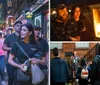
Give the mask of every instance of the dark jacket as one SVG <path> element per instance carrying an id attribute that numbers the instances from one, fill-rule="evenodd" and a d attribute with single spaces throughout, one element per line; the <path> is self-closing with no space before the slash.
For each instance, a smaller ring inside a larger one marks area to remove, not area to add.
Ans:
<path id="1" fill-rule="evenodd" d="M 80 34 L 84 25 L 83 25 L 82 21 L 78 20 L 80 21 L 76 21 L 72 18 L 73 19 L 68 20 L 66 31 L 67 36 L 73 37 L 80 36 Z"/>
<path id="2" fill-rule="evenodd" d="M 72 18 L 73 19 L 68 20 L 67 25 L 66 31 L 67 30 L 66 32 L 68 33 L 66 33 L 68 37 L 69 36 L 73 37 L 80 36 L 82 42 L 83 41 L 88 41 L 93 40 L 94 31 L 92 25 L 90 25 L 89 21 L 85 18 L 82 20 L 76 21 Z M 84 27 L 86 29 L 87 30 L 83 31 Z"/>
<path id="3" fill-rule="evenodd" d="M 55 83 L 58 82 L 67 82 L 68 79 L 70 74 L 69 71 L 68 64 L 63 60 L 58 57 L 54 58 L 51 60 L 51 66 L 50 64 L 51 68 L 50 67 L 51 71 L 51 82 Z"/>
<path id="4" fill-rule="evenodd" d="M 66 27 L 65 28 L 66 24 L 66 23 L 61 22 L 57 22 L 56 18 L 55 20 L 52 20 L 51 23 L 51 41 L 65 41 L 66 39 L 65 29 Z"/>

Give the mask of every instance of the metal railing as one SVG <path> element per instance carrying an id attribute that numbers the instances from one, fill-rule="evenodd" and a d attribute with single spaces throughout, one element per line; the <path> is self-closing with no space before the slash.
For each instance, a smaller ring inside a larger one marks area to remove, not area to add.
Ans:
<path id="1" fill-rule="evenodd" d="M 98 43 L 84 55 L 84 58 L 87 60 L 93 60 L 94 57 L 98 54 L 99 50 L 99 43 Z"/>

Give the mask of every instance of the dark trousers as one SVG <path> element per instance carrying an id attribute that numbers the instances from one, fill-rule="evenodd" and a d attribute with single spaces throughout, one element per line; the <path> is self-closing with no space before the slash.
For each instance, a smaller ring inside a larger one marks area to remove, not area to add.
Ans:
<path id="1" fill-rule="evenodd" d="M 94 84 L 96 80 L 92 80 L 91 78 L 91 85 L 95 85 Z"/>
<path id="2" fill-rule="evenodd" d="M 8 85 L 13 85 L 13 84 L 15 77 L 15 69 L 16 71 L 15 67 L 14 67 L 8 63 L 6 65 L 7 69 L 8 79 Z"/>
<path id="3" fill-rule="evenodd" d="M 79 81 L 79 85 L 88 85 L 88 80 L 84 79 L 80 79 Z"/>
<path id="4" fill-rule="evenodd" d="M 4 75 L 5 63 L 4 55 L 3 55 L 1 56 L 0 57 L 0 73 L 1 79 L 3 82 L 4 78 Z"/>
<path id="5" fill-rule="evenodd" d="M 30 75 L 30 79 L 28 81 L 24 82 L 18 80 L 17 77 L 17 72 L 15 70 L 15 78 L 13 84 L 14 85 L 34 85 L 32 83 L 32 79 Z"/>
<path id="6" fill-rule="evenodd" d="M 100 80 L 96 81 L 94 85 L 100 85 L 100 81 L 98 81 Z"/>
<path id="7" fill-rule="evenodd" d="M 17 81 L 19 80 L 15 79 L 13 85 L 33 85 L 32 82 L 32 81 L 28 80 L 30 81 L 25 82 Z"/>

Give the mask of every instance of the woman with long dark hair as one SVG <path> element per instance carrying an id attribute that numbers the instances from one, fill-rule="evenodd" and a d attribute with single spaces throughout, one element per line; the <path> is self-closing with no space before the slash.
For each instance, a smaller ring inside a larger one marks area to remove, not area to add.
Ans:
<path id="1" fill-rule="evenodd" d="M 79 85 L 88 85 L 88 78 L 82 78 L 82 71 L 83 69 L 88 70 L 85 59 L 81 59 L 80 63 L 80 67 L 77 69 L 76 76 L 79 80 Z"/>
<path id="2" fill-rule="evenodd" d="M 37 44 L 35 40 L 35 36 L 33 26 L 31 24 L 27 23 L 28 24 L 23 24 L 21 29 L 20 36 L 21 40 L 20 38 L 18 42 L 17 42 L 23 49 L 26 53 L 31 59 L 31 63 L 34 64 L 42 64 L 46 61 L 45 60 L 37 59 L 35 55 L 35 53 L 39 50 Z M 12 46 L 14 47 L 12 48 L 10 56 L 8 61 L 9 63 L 10 64 L 15 67 L 19 69 L 24 72 L 26 72 L 26 69 L 25 71 L 24 66 L 25 66 L 27 65 L 23 64 L 26 60 L 28 60 L 27 56 L 22 52 L 16 43 Z M 31 73 L 29 74 L 30 78 L 29 80 L 25 82 L 21 81 L 18 81 L 20 85 L 32 85 L 32 80 L 31 75 L 32 77 Z M 17 59 L 20 63 L 20 64 L 14 61 L 15 58 L 17 58 Z"/>
<path id="3" fill-rule="evenodd" d="M 91 37 L 92 36 L 87 33 L 87 32 L 90 26 L 90 24 L 86 18 L 84 17 L 86 16 L 83 16 L 82 10 L 79 6 L 75 6 L 73 7 L 72 8 L 71 15 L 71 19 L 69 20 L 67 25 L 68 25 L 67 29 L 67 33 L 69 37 L 70 40 L 74 41 L 87 40 L 91 40 L 90 36 Z"/>

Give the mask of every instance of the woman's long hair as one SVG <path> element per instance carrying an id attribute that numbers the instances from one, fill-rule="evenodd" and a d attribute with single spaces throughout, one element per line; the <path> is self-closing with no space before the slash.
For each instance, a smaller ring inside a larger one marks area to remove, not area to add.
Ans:
<path id="1" fill-rule="evenodd" d="M 36 43 L 35 35 L 33 27 L 30 23 L 23 24 L 22 26 L 24 26 L 28 28 L 29 32 L 32 32 L 32 34 L 30 35 L 30 37 L 29 37 L 29 43 L 34 44 Z M 21 33 L 20 33 L 20 35 L 19 35 L 19 42 L 21 40 Z M 21 32 L 21 31 L 20 32 Z"/>
<path id="2" fill-rule="evenodd" d="M 71 14 L 71 18 L 73 18 L 75 11 L 75 10 L 77 7 L 80 8 L 80 13 L 81 11 L 79 19 L 81 20 L 85 19 L 84 18 L 82 11 L 82 8 L 79 6 L 73 6 L 72 9 Z"/>
<path id="3" fill-rule="evenodd" d="M 85 59 L 82 59 L 81 62 L 81 64 L 79 64 L 83 67 L 86 66 L 86 62 Z"/>

